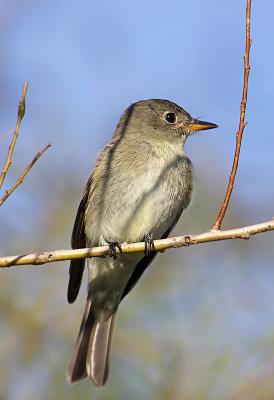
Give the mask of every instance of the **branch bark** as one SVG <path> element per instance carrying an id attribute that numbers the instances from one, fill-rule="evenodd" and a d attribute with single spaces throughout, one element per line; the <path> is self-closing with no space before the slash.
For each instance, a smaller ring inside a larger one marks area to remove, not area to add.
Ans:
<path id="1" fill-rule="evenodd" d="M 236 134 L 236 144 L 234 158 L 231 172 L 226 193 L 220 210 L 218 216 L 216 220 L 212 226 L 212 229 L 219 230 L 220 228 L 226 212 L 231 196 L 237 171 L 240 153 L 242 138 L 245 126 L 246 126 L 245 117 L 248 89 L 248 83 L 250 68 L 249 59 L 251 43 L 250 32 L 250 24 L 251 4 L 251 0 L 247 0 L 246 11 L 246 43 L 244 59 L 244 80 L 242 97 L 240 109 L 240 115 L 239 128 Z"/>
<path id="2" fill-rule="evenodd" d="M 154 243 L 155 251 L 163 251 L 170 248 L 175 248 L 202 243 L 233 239 L 248 239 L 253 235 L 269 231 L 274 230 L 274 219 L 258 224 L 224 231 L 218 230 L 213 230 L 201 234 L 193 235 L 187 235 L 159 240 L 155 240 Z M 59 250 L 32 254 L 3 257 L 0 258 L 0 268 L 10 267 L 14 265 L 26 265 L 31 264 L 36 265 L 59 261 L 96 257 L 101 257 L 110 254 L 108 246 L 103 246 L 99 247 L 87 248 L 71 250 Z M 122 253 L 144 252 L 145 248 L 144 242 L 139 243 L 125 244 L 121 244 Z M 117 253 L 119 253 L 119 249 L 117 247 Z"/>

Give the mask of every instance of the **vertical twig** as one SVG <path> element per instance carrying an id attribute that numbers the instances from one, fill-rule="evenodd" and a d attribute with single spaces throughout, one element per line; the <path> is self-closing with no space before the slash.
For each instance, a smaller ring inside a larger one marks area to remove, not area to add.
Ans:
<path id="1" fill-rule="evenodd" d="M 229 203 L 237 171 L 240 153 L 242 137 L 244 129 L 246 125 L 245 118 L 246 105 L 247 101 L 248 87 L 249 72 L 250 70 L 249 57 L 251 44 L 250 31 L 251 0 L 247 0 L 246 9 L 246 42 L 244 60 L 244 80 L 242 98 L 240 109 L 240 117 L 239 126 L 238 130 L 236 134 L 236 145 L 233 163 L 228 185 L 225 197 L 223 202 L 218 216 L 216 220 L 212 226 L 212 229 L 215 229 L 219 230 L 221 226 L 224 217 Z"/>
<path id="2" fill-rule="evenodd" d="M 21 97 L 18 108 L 18 114 L 16 126 L 14 133 L 13 138 L 9 147 L 7 158 L 0 177 L 0 189 L 1 189 L 7 173 L 12 161 L 12 156 L 13 152 L 19 132 L 21 123 L 25 113 L 25 99 L 28 87 L 28 83 L 26 82 L 25 81 L 23 88 L 22 96 Z"/>

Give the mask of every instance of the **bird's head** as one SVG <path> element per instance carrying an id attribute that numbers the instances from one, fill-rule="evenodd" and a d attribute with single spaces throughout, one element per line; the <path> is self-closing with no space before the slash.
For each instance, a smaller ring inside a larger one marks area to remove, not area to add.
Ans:
<path id="1" fill-rule="evenodd" d="M 174 141 L 175 140 L 184 143 L 187 137 L 193 132 L 211 129 L 219 127 L 216 124 L 195 119 L 181 107 L 171 101 L 159 99 L 153 99 L 149 100 L 143 100 L 135 103 L 130 106 L 125 113 L 122 118 L 123 123 L 129 126 L 136 135 L 142 135 L 143 138 L 149 140 Z"/>

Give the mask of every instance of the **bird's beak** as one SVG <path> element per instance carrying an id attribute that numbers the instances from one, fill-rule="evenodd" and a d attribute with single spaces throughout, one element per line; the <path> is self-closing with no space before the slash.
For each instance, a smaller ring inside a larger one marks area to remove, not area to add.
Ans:
<path id="1" fill-rule="evenodd" d="M 216 124 L 204 121 L 196 120 L 198 119 L 193 119 L 189 124 L 187 128 L 191 131 L 198 131 L 211 129 L 219 127 Z"/>

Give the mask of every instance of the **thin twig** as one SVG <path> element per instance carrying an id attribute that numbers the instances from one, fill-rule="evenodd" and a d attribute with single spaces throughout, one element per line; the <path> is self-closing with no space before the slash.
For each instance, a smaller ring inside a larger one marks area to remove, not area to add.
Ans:
<path id="1" fill-rule="evenodd" d="M 195 235 L 188 235 L 158 240 L 154 240 L 154 245 L 155 251 L 162 251 L 169 248 L 176 248 L 196 244 L 217 241 L 232 239 L 248 239 L 253 235 L 269 231 L 274 230 L 274 219 L 262 223 L 245 227 L 232 229 L 227 231 L 215 230 Z M 49 252 L 45 252 L 33 254 L 2 257 L 0 259 L 0 268 L 10 267 L 14 265 L 26 265 L 31 264 L 35 265 L 59 261 L 96 257 L 100 257 L 110 254 L 109 246 L 100 246 L 102 247 L 87 248 L 71 250 L 58 250 Z M 121 244 L 122 253 L 144 252 L 145 248 L 145 242 L 139 242 L 141 243 Z M 117 253 L 121 252 L 117 247 Z"/>
<path id="2" fill-rule="evenodd" d="M 240 153 L 241 145 L 242 138 L 244 129 L 246 125 L 245 118 L 245 114 L 247 101 L 248 87 L 248 82 L 250 69 L 249 58 L 251 44 L 250 31 L 250 22 L 251 4 L 251 0 L 247 0 L 246 11 L 246 43 L 244 59 L 244 80 L 242 98 L 240 109 L 240 115 L 239 128 L 236 134 L 236 145 L 233 163 L 228 185 L 225 197 L 218 216 L 216 220 L 212 226 L 212 229 L 220 229 L 221 225 L 227 209 L 230 199 L 234 184 L 235 178 L 237 171 Z"/>
<path id="3" fill-rule="evenodd" d="M 21 98 L 19 103 L 18 110 L 18 114 L 16 126 L 14 133 L 13 138 L 9 147 L 9 148 L 6 161 L 0 176 L 0 190 L 2 186 L 9 168 L 12 162 L 12 156 L 13 152 L 19 132 L 21 123 L 25 113 L 25 99 L 28 87 L 28 83 L 26 81 L 23 86 L 23 90 Z"/>
<path id="4" fill-rule="evenodd" d="M 41 151 L 36 154 L 36 155 L 17 180 L 14 184 L 10 189 L 6 191 L 2 198 L 0 200 L 0 207 L 4 202 L 13 192 L 23 181 L 25 177 L 29 172 L 33 166 L 42 155 L 51 145 L 51 144 L 46 145 Z"/>

